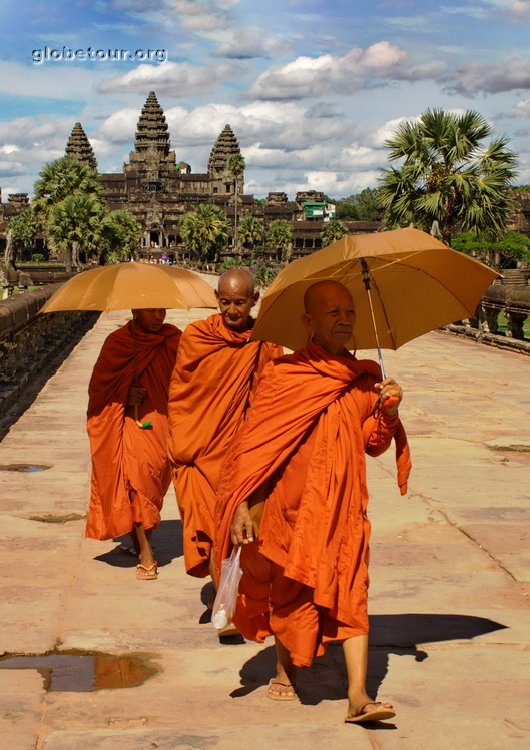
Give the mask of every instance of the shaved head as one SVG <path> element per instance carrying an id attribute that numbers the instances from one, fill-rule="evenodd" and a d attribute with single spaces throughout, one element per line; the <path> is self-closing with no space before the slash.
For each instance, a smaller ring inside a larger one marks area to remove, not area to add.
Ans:
<path id="1" fill-rule="evenodd" d="M 302 319 L 314 342 L 331 353 L 336 354 L 344 353 L 347 345 L 351 342 L 355 320 L 355 308 L 351 292 L 342 284 L 332 280 L 324 280 L 312 284 L 306 291 L 304 295 L 304 302 L 305 312 Z"/>
<path id="2" fill-rule="evenodd" d="M 250 316 L 250 311 L 253 306 L 257 302 L 259 295 L 255 288 L 254 278 L 248 270 L 243 268 L 232 268 L 220 275 L 215 293 L 218 303 L 220 313 L 224 323 L 228 328 L 238 331 L 244 331 L 252 325 L 252 320 Z"/>
<path id="3" fill-rule="evenodd" d="M 313 284 L 306 289 L 304 296 L 304 308 L 306 313 L 309 313 L 321 304 L 323 300 L 335 294 L 347 294 L 353 306 L 353 299 L 350 292 L 342 283 L 331 280 L 323 280 Z"/>
<path id="4" fill-rule="evenodd" d="M 221 293 L 221 289 L 233 288 L 237 288 L 239 292 L 250 297 L 254 296 L 255 286 L 254 278 L 248 270 L 243 268 L 233 268 L 226 271 L 219 276 L 217 288 L 218 293 Z"/>

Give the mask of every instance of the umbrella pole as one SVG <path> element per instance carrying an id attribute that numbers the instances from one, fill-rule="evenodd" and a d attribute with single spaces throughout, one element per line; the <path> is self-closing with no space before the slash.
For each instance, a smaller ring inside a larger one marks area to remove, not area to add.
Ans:
<path id="1" fill-rule="evenodd" d="M 386 378 L 386 374 L 382 356 L 375 317 L 372 300 L 371 291 L 371 284 L 369 268 L 365 258 L 361 258 L 361 262 L 363 281 L 368 297 L 369 304 L 375 338 L 379 362 L 384 380 Z"/>

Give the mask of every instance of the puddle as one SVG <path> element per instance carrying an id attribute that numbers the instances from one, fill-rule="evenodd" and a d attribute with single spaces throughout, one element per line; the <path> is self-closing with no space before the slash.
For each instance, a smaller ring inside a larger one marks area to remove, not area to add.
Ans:
<path id="1" fill-rule="evenodd" d="M 34 514 L 25 517 L 29 520 L 45 523 L 60 524 L 73 521 L 81 520 L 87 517 L 84 515 L 76 513 L 64 514 L 56 514 L 45 513 L 41 514 Z"/>
<path id="2" fill-rule="evenodd" d="M 151 663 L 152 655 L 119 656 L 101 653 L 52 653 L 43 655 L 6 656 L 0 659 L 0 669 L 33 669 L 40 673 L 44 681 L 44 690 L 52 692 L 86 692 L 104 689 L 124 689 L 138 686 L 160 671 L 159 667 Z"/>
<path id="3" fill-rule="evenodd" d="M 33 473 L 47 470 L 51 468 L 51 465 L 26 464 L 22 463 L 12 464 L 0 465 L 0 471 L 9 471 L 18 472 Z"/>

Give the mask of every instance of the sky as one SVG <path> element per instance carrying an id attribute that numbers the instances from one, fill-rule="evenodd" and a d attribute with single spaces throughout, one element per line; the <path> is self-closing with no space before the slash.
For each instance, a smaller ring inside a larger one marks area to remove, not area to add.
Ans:
<path id="1" fill-rule="evenodd" d="M 443 3 L 423 0 L 137 0 L 0 0 L 0 185 L 4 202 L 10 192 L 33 192 L 33 184 L 43 164 L 62 156 L 74 122 L 80 121 L 91 142 L 101 172 L 120 172 L 134 147 L 136 124 L 149 90 L 154 90 L 166 116 L 176 160 L 190 163 L 193 172 L 205 172 L 211 147 L 227 122 L 233 129 L 245 160 L 245 193 L 262 199 L 271 191 L 285 191 L 291 200 L 299 190 L 320 190 L 337 199 L 376 185 L 381 169 L 388 165 L 386 140 L 402 121 L 416 118 L 429 107 L 461 112 L 471 108 L 486 117 L 496 135 L 508 135 L 511 148 L 519 155 L 517 185 L 530 182 L 530 0 L 447 0 Z"/>

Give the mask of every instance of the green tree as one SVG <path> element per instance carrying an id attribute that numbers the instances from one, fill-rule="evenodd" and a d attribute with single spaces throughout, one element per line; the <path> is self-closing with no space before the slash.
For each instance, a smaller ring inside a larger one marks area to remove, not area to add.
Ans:
<path id="1" fill-rule="evenodd" d="M 252 216 L 245 216 L 240 219 L 238 230 L 238 237 L 241 244 L 244 249 L 252 252 L 256 245 L 262 242 L 264 231 L 264 226 L 262 221 L 256 217 Z"/>
<path id="2" fill-rule="evenodd" d="M 101 186 L 100 179 L 97 173 L 87 165 L 72 158 L 64 157 L 44 165 L 34 186 L 35 198 L 33 204 L 36 214 L 43 214 L 46 221 L 49 213 L 53 207 L 66 198 L 73 195 L 91 195 L 101 198 Z"/>
<path id="3" fill-rule="evenodd" d="M 134 249 L 139 243 L 142 233 L 141 225 L 130 212 L 119 209 L 106 213 L 103 217 L 98 229 L 98 236 L 99 258 L 100 263 L 115 262 L 129 258 L 134 255 Z"/>
<path id="4" fill-rule="evenodd" d="M 499 268 L 506 268 L 513 267 L 517 262 L 530 263 L 530 238 L 520 232 L 508 231 L 503 237 L 497 240 L 482 236 L 478 236 L 472 232 L 463 232 L 455 235 L 452 242 L 452 248 L 472 256 L 486 263 Z"/>
<path id="5" fill-rule="evenodd" d="M 237 215 L 238 203 L 238 179 L 243 173 L 245 166 L 244 157 L 240 154 L 230 154 L 227 165 L 230 172 L 232 173 L 234 182 L 234 239 L 233 244 L 234 252 L 238 253 L 238 219 Z"/>
<path id="6" fill-rule="evenodd" d="M 13 267 L 18 257 L 19 250 L 25 247 L 31 243 L 40 228 L 40 224 L 31 208 L 27 208 L 14 216 L 9 220 L 7 231 L 9 241 L 6 244 L 6 248 L 4 258 L 5 267 Z"/>
<path id="7" fill-rule="evenodd" d="M 86 195 L 72 194 L 52 207 L 49 213 L 47 225 L 47 230 L 55 248 L 68 253 L 68 270 L 80 268 L 80 259 L 81 253 L 88 255 L 95 250 L 99 235 L 99 229 L 105 213 L 101 202 L 93 195 Z"/>
<path id="8" fill-rule="evenodd" d="M 510 209 L 509 189 L 515 176 L 516 154 L 508 148 L 508 138 L 496 137 L 484 146 L 483 141 L 491 136 L 492 130 L 485 118 L 475 111 L 469 110 L 462 115 L 446 112 L 441 109 L 429 109 L 416 121 L 405 121 L 384 144 L 390 149 L 389 160 L 403 160 L 400 168 L 392 167 L 382 170 L 379 193 L 385 212 L 386 227 L 400 226 L 412 223 L 427 231 L 437 221 L 445 241 L 450 244 L 453 235 L 457 229 L 486 233 L 499 238 L 505 231 Z"/>
<path id="9" fill-rule="evenodd" d="M 266 243 L 271 250 L 276 253 L 278 260 L 285 262 L 289 261 L 292 253 L 293 231 L 292 224 L 288 221 L 284 219 L 279 219 L 271 222 L 267 230 L 266 237 Z"/>
<path id="10" fill-rule="evenodd" d="M 325 247 L 329 245 L 348 234 L 348 230 L 342 221 L 336 219 L 332 219 L 325 223 L 321 233 L 322 246 Z"/>
<path id="11" fill-rule="evenodd" d="M 200 204 L 195 211 L 184 214 L 180 228 L 180 234 L 187 248 L 195 259 L 215 261 L 221 249 L 225 247 L 230 233 L 230 225 L 224 210 L 212 204 Z"/>
<path id="12" fill-rule="evenodd" d="M 381 208 L 381 202 L 378 189 L 370 188 L 366 188 L 358 194 L 354 194 L 346 198 L 335 202 L 336 208 L 335 218 L 342 220 L 373 221 L 378 218 Z"/>

